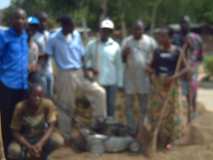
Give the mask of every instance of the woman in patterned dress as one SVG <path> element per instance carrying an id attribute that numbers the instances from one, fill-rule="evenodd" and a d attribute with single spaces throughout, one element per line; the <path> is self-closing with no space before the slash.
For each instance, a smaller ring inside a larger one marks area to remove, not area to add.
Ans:
<path id="1" fill-rule="evenodd" d="M 147 68 L 147 72 L 149 73 L 152 84 L 152 88 L 149 112 L 148 117 L 149 115 L 149 120 L 152 126 L 156 127 L 160 120 L 161 121 L 159 130 L 157 140 L 158 147 L 163 148 L 172 143 L 176 138 L 180 137 L 182 123 L 180 111 L 179 100 L 178 79 L 188 70 L 182 57 L 182 52 L 181 54 L 180 49 L 173 45 L 171 43 L 169 35 L 169 29 L 161 29 L 157 34 L 157 40 L 160 46 L 155 50 L 153 58 L 149 68 Z"/>

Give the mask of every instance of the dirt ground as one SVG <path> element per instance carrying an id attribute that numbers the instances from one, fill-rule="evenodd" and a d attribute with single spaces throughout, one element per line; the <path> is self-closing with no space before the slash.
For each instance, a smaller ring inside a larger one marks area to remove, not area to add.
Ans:
<path id="1" fill-rule="evenodd" d="M 195 160 L 213 160 L 213 123 L 212 125 L 213 119 L 213 113 L 209 112 L 202 113 L 200 117 L 195 120 L 190 128 L 190 135 L 191 139 L 189 139 L 190 144 L 182 146 L 178 146 L 169 151 L 160 152 L 153 156 L 154 157 L 147 158 L 142 155 L 125 153 L 113 154 L 105 154 L 100 156 L 89 154 L 91 153 L 77 153 L 73 152 L 70 148 L 63 148 L 57 151 L 51 155 L 49 159 L 52 160 L 121 160 L 119 159 L 126 160 L 149 160 L 147 159 L 154 160 L 190 160 L 188 159 Z"/>
<path id="2" fill-rule="evenodd" d="M 159 152 L 151 157 L 147 158 L 140 154 L 121 153 L 113 154 L 94 155 L 89 153 L 77 153 L 72 151 L 71 148 L 62 148 L 56 151 L 51 155 L 50 154 L 49 160 L 122 160 L 179 160 L 213 160 L 213 103 L 213 82 L 202 85 L 198 93 L 199 107 L 199 115 L 188 128 L 189 128 L 187 142 L 188 140 L 188 144 L 173 147 L 170 151 Z M 118 112 L 117 117 L 120 117 L 119 120 L 122 120 L 123 117 Z"/>

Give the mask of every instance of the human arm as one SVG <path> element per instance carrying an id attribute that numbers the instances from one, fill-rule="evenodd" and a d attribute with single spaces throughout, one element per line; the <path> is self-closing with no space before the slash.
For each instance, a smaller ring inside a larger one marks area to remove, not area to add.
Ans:
<path id="1" fill-rule="evenodd" d="M 116 76 L 117 76 L 116 78 L 117 82 L 117 86 L 120 88 L 124 87 L 123 86 L 123 77 L 124 67 L 122 61 L 121 49 L 119 45 L 118 44 L 117 50 L 115 62 L 116 68 L 116 73 L 117 71 Z"/>
<path id="2" fill-rule="evenodd" d="M 45 100 L 44 103 L 45 106 L 43 112 L 44 110 L 46 122 L 48 124 L 48 128 L 44 130 L 44 132 L 40 139 L 38 141 L 34 146 L 39 152 L 40 153 L 41 153 L 44 146 L 48 141 L 53 132 L 54 131 L 57 120 L 58 114 L 56 110 L 56 108 L 54 104 L 51 100 Z"/>
<path id="3" fill-rule="evenodd" d="M 149 48 L 149 52 L 147 52 L 148 54 L 146 56 L 146 60 L 147 64 L 151 64 L 154 59 L 155 53 L 155 51 L 156 53 L 158 49 L 159 50 L 158 44 L 157 43 L 155 39 L 151 37 L 149 37 L 149 44 L 150 42 Z"/>
<path id="4" fill-rule="evenodd" d="M 55 42 L 56 44 L 55 39 L 56 34 L 55 36 L 56 32 L 52 37 L 49 38 L 43 51 L 43 54 L 40 54 L 40 57 L 43 58 L 43 57 L 46 58 L 54 55 L 55 53 L 55 48 L 54 50 L 55 46 Z"/>
<path id="5" fill-rule="evenodd" d="M 178 79 L 190 72 L 191 68 L 190 70 L 190 65 L 188 64 L 187 55 L 185 53 L 186 49 L 185 51 L 185 46 L 184 48 L 180 49 L 182 50 L 178 49 L 175 51 L 177 52 L 179 56 L 178 55 L 176 67 L 173 75 L 167 78 L 168 81 L 170 82 Z"/>
<path id="6" fill-rule="evenodd" d="M 180 66 L 181 67 L 177 68 L 177 74 L 176 72 L 173 76 L 172 75 L 173 79 L 177 79 L 181 77 L 187 73 L 190 72 L 191 69 L 187 61 L 187 58 L 185 54 L 184 53 L 183 51 L 182 54 L 181 52 L 179 57 L 180 59 Z"/>
<path id="7" fill-rule="evenodd" d="M 84 64 L 85 68 L 85 76 L 90 79 L 94 79 L 94 77 L 98 75 L 98 59 L 100 59 L 96 56 L 98 56 L 98 42 L 99 44 L 98 40 L 92 40 L 92 41 L 88 43 L 87 47 L 86 48 L 85 55 L 84 59 L 85 58 Z"/>
<path id="8" fill-rule="evenodd" d="M 121 47 L 121 55 L 123 63 L 126 63 L 128 58 L 131 53 L 131 49 L 128 44 L 129 42 L 128 38 L 127 38 L 123 40 Z"/>
<path id="9" fill-rule="evenodd" d="M 157 58 L 159 50 L 160 49 L 155 49 L 154 51 L 153 49 L 149 56 L 146 67 L 145 68 L 145 73 L 149 75 L 150 76 L 155 73 L 154 71 L 157 66 L 156 67 L 157 63 Z"/>
<path id="10" fill-rule="evenodd" d="M 6 42 L 5 43 L 4 33 L 2 30 L 0 33 L 0 57 L 2 57 L 4 53 L 4 49 Z"/>
<path id="11" fill-rule="evenodd" d="M 51 125 L 50 123 L 47 129 L 47 131 L 46 129 L 43 135 L 39 141 L 34 145 L 32 146 L 35 147 L 36 151 L 38 151 L 39 155 L 41 153 L 44 146 L 46 144 L 53 132 L 55 127 L 55 123 L 51 123 Z"/>
<path id="12" fill-rule="evenodd" d="M 30 39 L 29 45 L 30 49 L 29 50 L 29 71 L 32 72 L 36 72 L 38 69 L 38 63 L 39 49 L 37 44 L 31 40 Z"/>
<path id="13" fill-rule="evenodd" d="M 22 103 L 18 103 L 15 108 L 16 108 L 14 112 L 11 124 L 11 128 L 14 139 L 22 145 L 25 146 L 31 155 L 38 156 L 38 152 L 26 138 L 22 133 L 21 135 L 21 131 L 23 124 L 23 120 L 22 120 L 24 109 L 23 110 L 23 105 Z"/>
<path id="14" fill-rule="evenodd" d="M 19 131 L 15 131 L 14 129 L 13 133 L 13 137 L 14 135 L 15 140 L 25 147 L 26 147 L 29 152 L 32 156 L 39 157 L 40 154 L 38 149 L 31 144 Z"/>

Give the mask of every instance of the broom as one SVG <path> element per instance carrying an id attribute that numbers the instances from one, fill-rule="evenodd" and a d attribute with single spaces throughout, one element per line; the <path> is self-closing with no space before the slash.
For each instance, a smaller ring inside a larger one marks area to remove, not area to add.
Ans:
<path id="1" fill-rule="evenodd" d="M 150 149 L 148 154 L 153 153 L 155 153 L 157 149 L 157 139 L 161 124 L 162 124 L 163 117 L 168 108 L 169 96 L 169 94 L 172 90 L 174 86 L 173 84 L 175 83 L 172 83 L 168 91 L 168 93 L 166 97 L 167 97 L 164 102 L 161 110 L 160 113 L 159 119 L 157 123 L 155 124 L 157 125 L 151 126 L 150 130 L 151 132 L 150 142 L 149 144 Z M 185 62 L 187 60 L 183 59 L 185 58 L 184 55 L 186 47 L 185 45 L 182 49 L 180 54 L 175 68 L 175 71 L 174 75 L 176 75 L 180 68 L 182 60 Z M 155 78 L 154 80 L 151 81 L 155 82 Z"/>

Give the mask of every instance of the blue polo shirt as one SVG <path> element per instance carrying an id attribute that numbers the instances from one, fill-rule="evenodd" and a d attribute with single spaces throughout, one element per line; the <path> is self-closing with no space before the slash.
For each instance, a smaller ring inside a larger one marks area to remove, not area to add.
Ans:
<path id="1" fill-rule="evenodd" d="M 0 31 L 0 82 L 2 83 L 9 88 L 14 89 L 27 89 L 28 85 L 28 48 L 27 35 L 25 31 L 23 31 L 23 33 L 19 35 L 16 33 L 14 29 L 10 28 L 9 29 L 2 31 Z"/>
<path id="2" fill-rule="evenodd" d="M 52 55 L 54 58 L 56 63 L 60 69 L 65 70 L 74 69 L 78 69 L 82 68 L 82 57 L 84 56 L 85 52 L 85 50 L 79 32 L 75 31 L 73 31 L 73 33 L 68 35 L 65 37 L 62 32 L 63 31 L 59 31 L 51 35 L 46 48 L 45 51 L 48 55 Z"/>

